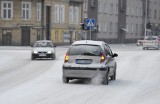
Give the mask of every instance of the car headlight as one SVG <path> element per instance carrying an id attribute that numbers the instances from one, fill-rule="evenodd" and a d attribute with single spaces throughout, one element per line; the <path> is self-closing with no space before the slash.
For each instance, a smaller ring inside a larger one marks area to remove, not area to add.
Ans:
<path id="1" fill-rule="evenodd" d="M 51 51 L 46 52 L 49 54 L 54 53 Z"/>
<path id="2" fill-rule="evenodd" d="M 37 51 L 33 51 L 34 54 L 37 54 L 39 52 Z"/>

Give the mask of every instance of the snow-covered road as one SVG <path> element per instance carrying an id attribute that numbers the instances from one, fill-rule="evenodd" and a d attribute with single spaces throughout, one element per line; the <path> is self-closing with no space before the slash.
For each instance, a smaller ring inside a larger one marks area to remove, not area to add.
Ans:
<path id="1" fill-rule="evenodd" d="M 64 56 L 66 52 L 67 48 L 65 47 L 57 47 L 57 60 L 37 60 L 31 61 L 31 52 L 30 48 L 20 48 L 0 47 L 0 104 L 159 104 L 160 102 L 160 50 L 142 50 L 142 48 L 134 45 L 111 45 L 113 52 L 118 53 L 119 57 L 116 59 L 118 64 L 117 71 L 117 81 L 110 81 L 108 85 L 101 85 L 97 82 L 98 80 L 93 81 L 87 80 L 74 80 L 67 84 L 62 83 L 62 67 Z"/>

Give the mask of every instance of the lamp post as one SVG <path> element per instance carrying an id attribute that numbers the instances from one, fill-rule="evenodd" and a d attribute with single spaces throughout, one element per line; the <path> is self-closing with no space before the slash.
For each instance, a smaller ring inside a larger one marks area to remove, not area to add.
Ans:
<path id="1" fill-rule="evenodd" d="M 147 29 L 146 26 L 148 17 L 147 19 L 148 15 L 147 17 L 147 10 L 148 0 L 145 0 L 145 21 L 144 26 L 145 24 L 144 28 L 145 26 L 145 38 L 147 34 Z"/>

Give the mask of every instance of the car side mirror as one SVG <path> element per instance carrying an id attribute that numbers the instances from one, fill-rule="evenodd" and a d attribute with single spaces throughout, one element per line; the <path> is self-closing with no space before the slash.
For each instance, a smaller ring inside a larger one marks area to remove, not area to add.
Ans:
<path id="1" fill-rule="evenodd" d="M 114 53 L 113 56 L 114 57 L 118 57 L 118 54 Z"/>

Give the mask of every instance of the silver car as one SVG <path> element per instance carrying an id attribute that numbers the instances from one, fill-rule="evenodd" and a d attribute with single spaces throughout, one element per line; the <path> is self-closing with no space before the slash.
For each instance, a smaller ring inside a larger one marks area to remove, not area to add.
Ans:
<path id="1" fill-rule="evenodd" d="M 157 36 L 148 36 L 146 37 L 145 37 L 143 45 L 143 50 L 151 48 L 158 49 L 160 48 L 160 38 Z"/>
<path id="2" fill-rule="evenodd" d="M 81 41 L 77 41 L 73 43 L 67 52 L 64 60 L 63 69 L 63 76 L 62 74 L 63 81 L 64 83 L 68 83 L 71 79 L 91 78 L 91 79 L 96 77 L 100 75 L 102 79 L 102 84 L 107 85 L 109 81 L 109 77 L 111 80 L 115 80 L 116 78 L 116 71 L 117 65 L 115 59 L 118 55 L 117 54 L 113 54 L 111 49 L 110 48 L 107 43 L 100 41 L 83 40 Z"/>
<path id="3" fill-rule="evenodd" d="M 56 54 L 55 49 L 56 46 L 53 45 L 52 41 L 48 40 L 39 40 L 41 41 L 36 41 L 33 47 L 31 54 L 31 60 L 33 60 L 37 58 L 50 58 L 54 60 L 56 58 Z"/>

